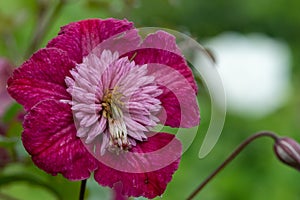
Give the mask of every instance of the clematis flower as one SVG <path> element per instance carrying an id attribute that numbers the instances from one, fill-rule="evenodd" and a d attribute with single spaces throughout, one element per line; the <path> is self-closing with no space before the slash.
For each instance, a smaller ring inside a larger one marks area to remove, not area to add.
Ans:
<path id="1" fill-rule="evenodd" d="M 14 71 L 13 75 L 8 81 L 8 92 L 27 110 L 23 126 L 22 140 L 25 148 L 31 156 L 34 163 L 40 168 L 53 175 L 60 173 L 69 180 L 81 180 L 89 178 L 92 171 L 96 181 L 101 185 L 113 188 L 117 185 L 122 194 L 126 196 L 143 196 L 149 198 L 153 198 L 163 193 L 178 167 L 181 155 L 181 143 L 174 135 L 155 131 L 160 123 L 166 126 L 188 128 L 198 125 L 200 118 L 196 98 L 197 87 L 191 71 L 176 44 L 174 36 L 162 31 L 150 34 L 143 39 L 139 35 L 132 23 L 126 20 L 108 19 L 90 19 L 69 24 L 63 27 L 58 35 L 47 44 L 46 48 L 41 49 Z"/>

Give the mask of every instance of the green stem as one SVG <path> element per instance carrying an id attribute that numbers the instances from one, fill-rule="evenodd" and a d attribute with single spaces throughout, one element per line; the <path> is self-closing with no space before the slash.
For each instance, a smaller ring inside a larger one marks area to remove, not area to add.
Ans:
<path id="1" fill-rule="evenodd" d="M 194 191 L 187 199 L 188 200 L 192 200 L 208 183 L 221 171 L 238 155 L 239 155 L 239 153 L 253 141 L 258 138 L 263 137 L 263 136 L 270 137 L 276 141 L 280 138 L 275 134 L 271 132 L 259 132 L 249 137 L 245 140 L 228 156 L 225 161 L 222 162 L 220 166 L 207 177 Z"/>
<path id="2" fill-rule="evenodd" d="M 15 198 L 2 193 L 0 193 L 0 199 L 3 200 L 19 200 Z"/>
<path id="3" fill-rule="evenodd" d="M 86 180 L 82 180 L 81 183 L 80 192 L 79 196 L 79 200 L 84 200 L 84 196 L 86 187 L 86 184 L 87 180 L 85 179 Z"/>

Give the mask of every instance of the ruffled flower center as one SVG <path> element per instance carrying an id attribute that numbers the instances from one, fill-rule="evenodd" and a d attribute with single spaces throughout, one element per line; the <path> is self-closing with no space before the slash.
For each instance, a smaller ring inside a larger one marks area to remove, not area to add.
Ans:
<path id="1" fill-rule="evenodd" d="M 103 109 L 102 110 L 102 116 L 108 120 L 108 124 L 110 136 L 110 144 L 109 144 L 111 148 L 116 147 L 117 147 L 123 150 L 128 150 L 131 146 L 130 142 L 128 141 L 126 123 L 125 125 L 124 118 L 122 108 L 123 103 L 119 100 L 122 95 L 121 93 L 116 92 L 116 89 L 115 89 L 111 91 L 107 91 L 104 96 L 101 104 Z"/>
<path id="2" fill-rule="evenodd" d="M 136 145 L 136 141 L 143 141 L 147 140 L 147 133 L 152 130 L 160 120 L 155 116 L 161 111 L 161 102 L 157 97 L 163 92 L 155 82 L 155 78 L 148 74 L 147 65 L 137 65 L 126 57 L 120 59 L 117 52 L 113 53 L 105 49 L 100 55 L 91 53 L 83 59 L 83 63 L 77 65 L 71 72 L 72 77 L 66 77 L 65 80 L 68 87 L 67 91 L 71 94 L 73 100 L 68 102 L 72 107 L 78 137 L 82 138 L 86 144 L 93 144 L 100 147 L 101 154 L 104 154 L 107 149 L 114 152 L 126 151 Z"/>

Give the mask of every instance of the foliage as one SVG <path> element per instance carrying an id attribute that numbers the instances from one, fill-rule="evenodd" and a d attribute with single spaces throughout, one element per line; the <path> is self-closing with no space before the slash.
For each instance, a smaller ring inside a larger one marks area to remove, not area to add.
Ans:
<path id="1" fill-rule="evenodd" d="M 300 34 L 300 17 L 299 12 L 300 2 L 295 0 L 275 0 L 271 1 L 247 0 L 243 1 L 235 0 L 224 1 L 220 0 L 211 1 L 199 0 L 108 0 L 61 0 L 65 3 L 56 17 L 50 20 L 49 26 L 41 43 L 32 50 L 45 46 L 46 42 L 57 34 L 60 27 L 70 22 L 86 18 L 105 18 L 109 17 L 126 18 L 135 22 L 136 27 L 147 27 L 151 26 L 168 28 L 187 33 L 201 41 L 226 31 L 235 31 L 243 33 L 259 32 L 286 41 L 292 50 L 293 71 L 292 76 L 292 95 L 284 106 L 270 115 L 262 118 L 250 118 L 237 116 L 232 113 L 227 114 L 226 123 L 220 139 L 213 151 L 203 160 L 198 159 L 197 155 L 209 123 L 210 115 L 210 100 L 204 86 L 199 82 L 199 97 L 202 122 L 197 136 L 193 144 L 183 156 L 180 166 L 162 199 L 185 199 L 213 169 L 246 137 L 260 130 L 271 130 L 300 140 L 299 129 L 299 108 L 300 96 L 297 91 L 300 86 L 299 54 L 300 50 L 300 42 L 298 38 Z M 273 154 L 271 143 L 264 138 L 252 144 L 211 183 L 198 195 L 196 199 L 212 200 L 216 199 L 229 200 L 263 200 L 267 199 L 278 200 L 284 199 L 289 200 L 299 199 L 299 173 L 279 163 Z M 15 117 L 21 110 L 19 106 L 13 105 L 0 120 L 6 126 L 8 134 L 0 138 L 0 147 L 8 150 L 12 159 L 10 163 L 0 170 L 0 199 L 20 199 L 24 200 L 41 199 L 77 199 L 79 188 L 79 182 L 70 182 L 60 176 L 53 177 L 36 168 L 31 161 L 20 142 L 21 122 Z M 15 0 L 13 1 L 0 1 L 0 56 L 9 58 L 17 66 L 33 52 L 30 52 L 36 31 L 43 15 L 49 14 L 46 10 L 55 8 L 61 1 L 55 0 Z M 108 196 L 111 191 L 94 186 L 92 180 L 88 188 L 88 196 L 93 200 L 98 194 L 98 200 Z"/>

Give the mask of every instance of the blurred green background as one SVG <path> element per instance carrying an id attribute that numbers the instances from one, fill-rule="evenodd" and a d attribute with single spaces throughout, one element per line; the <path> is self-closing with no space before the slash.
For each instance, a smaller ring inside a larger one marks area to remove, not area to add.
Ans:
<path id="1" fill-rule="evenodd" d="M 243 0 L 216 0 L 212 1 L 204 0 L 68 0 L 61 1 L 56 0 L 15 0 L 7 1 L 1 0 L 0 5 L 0 57 L 8 59 L 13 65 L 18 66 L 37 48 L 44 47 L 47 42 L 56 35 L 60 27 L 70 22 L 90 18 L 125 18 L 134 22 L 136 27 L 162 27 L 176 30 L 187 34 L 203 44 L 225 32 L 234 32 L 244 35 L 251 33 L 260 33 L 265 37 L 280 41 L 288 47 L 291 53 L 289 62 L 291 66 L 288 77 L 289 88 L 284 88 L 290 92 L 283 102 L 271 111 L 263 115 L 255 116 L 229 109 L 227 113 L 226 122 L 219 141 L 211 153 L 203 159 L 198 159 L 198 153 L 210 121 L 211 101 L 205 85 L 199 79 L 199 101 L 202 119 L 197 136 L 192 145 L 183 156 L 179 169 L 175 174 L 162 197 L 156 198 L 165 200 L 185 199 L 213 169 L 217 167 L 236 146 L 247 137 L 260 130 L 271 130 L 281 135 L 292 137 L 300 142 L 300 96 L 298 92 L 300 85 L 300 72 L 299 68 L 300 60 L 300 16 L 299 12 L 300 1 L 294 0 Z M 273 153 L 271 140 L 263 137 L 252 144 L 204 189 L 195 199 L 212 200 L 300 200 L 300 175 L 297 171 L 278 162 Z M 1 138 L 0 144 L 9 155 L 9 159 L 1 159 L 0 178 L 0 199 L 13 199 L 28 200 L 77 199 L 80 186 L 80 182 L 70 182 L 60 176 L 53 177 L 36 168 L 32 163 L 28 155 L 24 150 L 20 141 L 20 134 L 22 129 L 20 120 L 16 116 L 21 110 L 20 106 L 12 103 L 1 118 L 1 124 L 7 135 Z M 111 191 L 107 188 L 101 188 L 91 178 L 88 182 L 87 199 L 110 199 Z M 47 17 L 55 8 L 57 12 L 50 18 L 50 22 L 40 43 L 35 46 L 32 42 L 36 31 Z M 262 99 L 266 103 L 270 103 L 273 99 Z M 255 93 L 256 88 L 250 89 L 248 93 Z M 231 59 L 238 59 L 238 56 Z"/>

